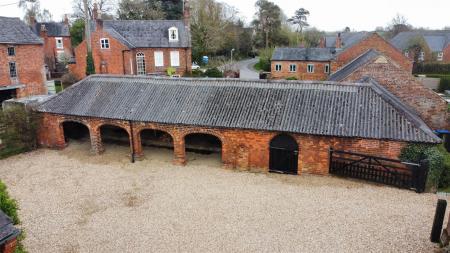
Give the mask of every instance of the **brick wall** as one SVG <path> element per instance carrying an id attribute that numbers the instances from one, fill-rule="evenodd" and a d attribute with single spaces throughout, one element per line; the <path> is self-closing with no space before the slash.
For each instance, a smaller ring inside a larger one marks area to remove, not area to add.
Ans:
<path id="1" fill-rule="evenodd" d="M 99 30 L 92 33 L 91 39 L 94 62 L 96 73 L 111 74 L 136 74 L 136 55 L 139 51 L 145 53 L 146 73 L 153 73 L 157 72 L 162 73 L 166 73 L 168 67 L 170 67 L 170 51 L 179 51 L 180 59 L 180 66 L 176 68 L 177 74 L 184 75 L 186 71 L 190 71 L 192 63 L 191 56 L 191 48 L 146 48 L 130 49 L 114 38 L 104 30 Z M 69 67 L 70 71 L 76 75 L 79 80 L 85 77 L 86 67 L 86 42 L 84 41 L 74 49 L 75 53 L 76 64 L 71 64 Z M 163 51 L 164 55 L 164 67 L 155 67 L 154 52 L 156 51 Z M 102 38 L 109 38 L 110 49 L 101 49 L 100 40 Z"/>
<path id="2" fill-rule="evenodd" d="M 449 45 L 445 48 L 443 52 L 444 54 L 443 62 L 449 64 L 450 64 L 450 42 Z"/>
<path id="3" fill-rule="evenodd" d="M 55 70 L 55 65 L 58 59 L 57 58 L 57 52 L 59 51 L 63 51 L 66 55 L 67 56 L 71 57 L 72 55 L 72 50 L 71 41 L 70 37 L 61 37 L 63 40 L 63 49 L 57 49 L 56 46 L 56 37 L 48 37 L 46 32 L 41 32 L 40 37 L 43 39 L 44 43 L 44 52 L 45 62 L 51 71 Z"/>
<path id="4" fill-rule="evenodd" d="M 46 94 L 47 90 L 45 84 L 43 45 L 14 45 L 15 49 L 15 56 L 8 56 L 7 51 L 8 45 L 4 44 L 0 44 L 0 85 L 5 85 L 22 84 L 26 87 L 17 90 L 17 97 L 23 97 L 33 95 Z M 9 70 L 9 62 L 16 62 L 17 74 L 17 79 L 13 81 L 10 77 Z"/>
<path id="5" fill-rule="evenodd" d="M 363 66 L 349 76 L 344 81 L 354 82 L 365 76 L 369 76 L 375 79 L 392 93 L 418 113 L 418 114 L 428 125 L 434 129 L 450 129 L 450 116 L 447 110 L 447 104 L 439 95 L 416 80 L 412 75 L 390 59 L 386 57 L 382 57 L 373 60 L 372 62 Z"/>
<path id="6" fill-rule="evenodd" d="M 96 154 L 100 154 L 104 149 L 101 139 L 100 128 L 104 123 L 121 127 L 127 131 L 129 135 L 133 132 L 133 147 L 137 158 L 144 156 L 139 133 L 144 129 L 152 129 L 164 131 L 171 135 L 174 143 L 174 163 L 181 165 L 186 163 L 184 140 L 185 136 L 192 133 L 206 133 L 218 137 L 222 143 L 222 161 L 225 168 L 236 168 L 245 170 L 268 171 L 269 161 L 269 144 L 272 138 L 280 133 L 275 132 L 233 129 L 226 129 L 152 123 L 132 122 L 133 131 L 132 132 L 128 121 L 58 115 L 44 113 L 39 133 L 39 142 L 41 146 L 61 149 L 65 147 L 64 134 L 62 123 L 66 121 L 75 121 L 86 125 L 90 131 L 91 151 Z M 305 173 L 320 174 L 324 175 L 328 174 L 329 155 L 328 151 L 330 147 L 337 149 L 393 158 L 397 158 L 401 149 L 406 143 L 395 141 L 354 138 L 344 138 L 297 134 L 290 135 L 299 143 L 299 155 L 298 162 L 299 174 Z"/>
<path id="7" fill-rule="evenodd" d="M 319 62 L 297 61 L 271 61 L 271 77 L 274 79 L 285 79 L 290 77 L 294 77 L 300 80 L 324 80 L 328 79 L 329 74 L 325 72 L 325 65 L 329 64 L 331 68 L 330 62 Z M 307 73 L 307 64 L 314 64 L 314 73 Z M 290 72 L 290 67 L 291 63 L 297 65 L 297 71 L 293 72 Z M 275 71 L 275 65 L 280 64 L 282 65 L 282 71 Z"/>
<path id="8" fill-rule="evenodd" d="M 410 73 L 412 72 L 412 61 L 405 57 L 403 53 L 388 42 L 376 33 L 372 33 L 371 35 L 358 43 L 346 49 L 337 56 L 336 63 L 339 66 L 343 66 L 356 58 L 367 51 L 371 49 L 375 49 L 380 52 L 392 59 Z"/>

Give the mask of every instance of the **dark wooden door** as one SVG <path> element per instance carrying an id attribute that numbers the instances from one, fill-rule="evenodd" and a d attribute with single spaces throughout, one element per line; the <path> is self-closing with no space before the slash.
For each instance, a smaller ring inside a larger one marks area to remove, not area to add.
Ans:
<path id="1" fill-rule="evenodd" d="M 291 174 L 298 174 L 298 145 L 296 141 L 291 136 L 282 134 L 277 136 L 273 138 L 270 144 L 269 165 L 269 171 L 271 172 Z"/>

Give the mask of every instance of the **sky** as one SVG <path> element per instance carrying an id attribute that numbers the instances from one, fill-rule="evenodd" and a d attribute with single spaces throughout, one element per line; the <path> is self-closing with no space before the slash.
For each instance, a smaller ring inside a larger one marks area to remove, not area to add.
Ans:
<path id="1" fill-rule="evenodd" d="M 353 30 L 362 30 L 369 31 L 381 26 L 385 27 L 391 20 L 398 13 L 406 17 L 409 23 L 416 27 L 421 27 L 435 29 L 440 29 L 450 26 L 450 16 L 447 14 L 450 9 L 450 0 L 373 0 L 369 1 L 365 0 L 323 0 L 319 1 L 315 0 L 304 1 L 292 0 L 271 0 L 275 3 L 280 6 L 284 13 L 289 17 L 293 15 L 295 10 L 302 7 L 310 11 L 309 21 L 310 25 L 326 31 L 336 31 L 341 30 L 348 26 Z M 41 8 L 49 9 L 55 20 L 61 20 L 64 14 L 72 12 L 72 0 L 40 0 L 41 4 Z M 256 0 L 218 0 L 236 8 L 247 23 L 251 22 L 256 11 L 254 4 Z M 0 0 L 0 16 L 10 16 L 23 17 L 23 12 L 14 3 L 19 0 Z"/>

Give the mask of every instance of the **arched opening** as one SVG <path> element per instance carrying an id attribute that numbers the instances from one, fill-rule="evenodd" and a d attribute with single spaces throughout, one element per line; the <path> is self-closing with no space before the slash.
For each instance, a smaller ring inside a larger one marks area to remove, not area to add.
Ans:
<path id="1" fill-rule="evenodd" d="M 103 125 L 100 127 L 100 131 L 102 143 L 104 150 L 107 152 L 111 151 L 113 153 L 118 152 L 122 153 L 126 148 L 127 152 L 130 148 L 131 150 L 130 144 L 130 140 L 128 132 L 124 129 L 124 128 L 112 125 Z"/>
<path id="2" fill-rule="evenodd" d="M 146 67 L 145 58 L 145 54 L 141 52 L 140 52 L 136 54 L 136 61 L 137 71 L 137 75 L 145 75 L 146 73 Z"/>
<path id="3" fill-rule="evenodd" d="M 72 121 L 67 121 L 62 123 L 62 125 L 64 136 L 65 143 L 69 145 L 74 145 L 71 147 L 75 148 L 79 148 L 83 150 L 90 150 L 91 146 L 90 145 L 90 135 L 89 128 L 85 125 L 81 123 Z"/>
<path id="4" fill-rule="evenodd" d="M 276 136 L 272 139 L 270 143 L 269 166 L 269 171 L 271 172 L 291 174 L 298 174 L 298 145 L 295 139 L 288 135 L 284 134 L 281 134 Z"/>
<path id="5" fill-rule="evenodd" d="M 216 165 L 221 164 L 221 160 L 222 144 L 221 140 L 217 137 L 210 134 L 196 133 L 185 135 L 185 143 L 186 157 L 188 162 L 191 162 L 199 160 L 204 161 L 208 161 L 208 165 Z M 204 165 L 204 162 L 200 163 Z"/>
<path id="6" fill-rule="evenodd" d="M 168 133 L 163 131 L 151 129 L 145 129 L 140 132 L 140 136 L 143 152 L 147 159 L 155 159 L 160 160 L 166 162 L 171 162 L 173 159 L 173 140 L 172 136 Z"/>

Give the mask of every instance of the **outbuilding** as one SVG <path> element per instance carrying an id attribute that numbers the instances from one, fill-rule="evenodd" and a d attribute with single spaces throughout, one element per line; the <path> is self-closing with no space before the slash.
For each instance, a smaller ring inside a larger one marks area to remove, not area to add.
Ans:
<path id="1" fill-rule="evenodd" d="M 330 148 L 390 158 L 397 158 L 402 148 L 408 143 L 418 143 L 435 144 L 441 141 L 421 119 L 385 89 L 376 83 L 345 83 L 310 81 L 306 82 L 226 79 L 161 78 L 137 76 L 92 75 L 46 101 L 36 109 L 43 115 L 39 138 L 40 145 L 53 148 L 65 148 L 68 137 L 76 137 L 83 134 L 89 136 L 92 153 L 99 154 L 104 152 L 104 140 L 125 141 L 130 147 L 130 154 L 137 159 L 144 156 L 142 144 L 148 141 L 160 147 L 173 148 L 175 164 L 186 164 L 186 150 L 189 149 L 219 153 L 225 167 L 300 174 L 305 173 L 328 174 Z"/>

